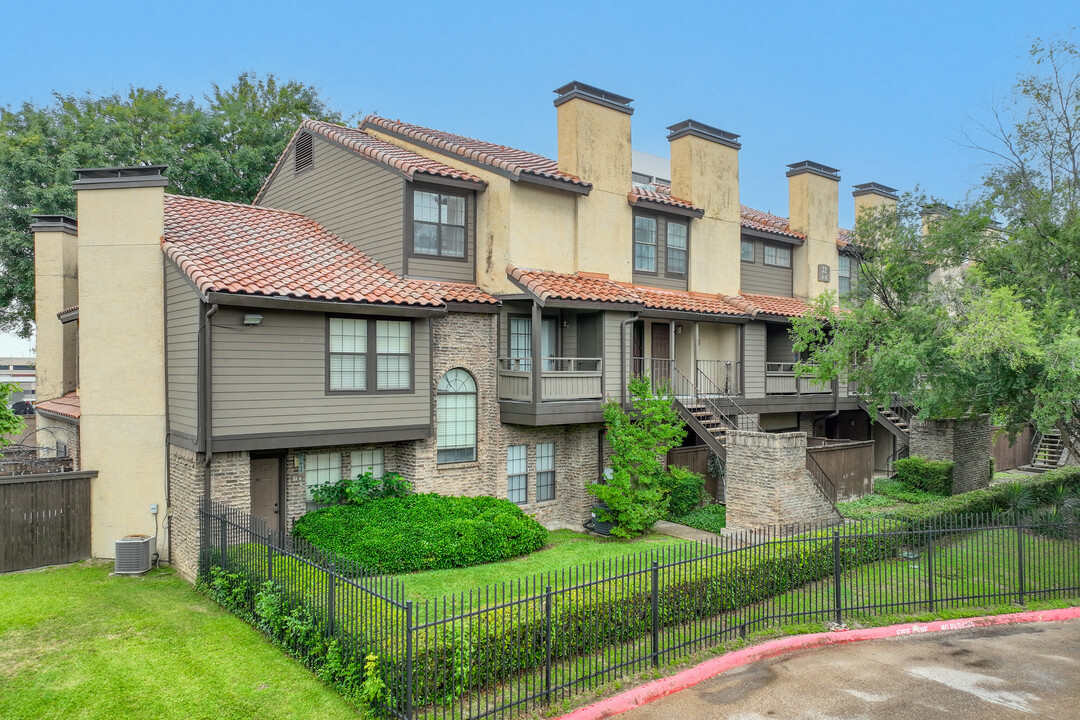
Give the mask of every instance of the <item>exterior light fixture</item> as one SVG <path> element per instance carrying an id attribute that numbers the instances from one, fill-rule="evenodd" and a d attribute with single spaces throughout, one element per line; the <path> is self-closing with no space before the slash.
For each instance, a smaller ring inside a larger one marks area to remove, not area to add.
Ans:
<path id="1" fill-rule="evenodd" d="M 252 313 L 244 314 L 242 322 L 244 326 L 255 326 L 260 325 L 263 319 L 263 315 Z"/>

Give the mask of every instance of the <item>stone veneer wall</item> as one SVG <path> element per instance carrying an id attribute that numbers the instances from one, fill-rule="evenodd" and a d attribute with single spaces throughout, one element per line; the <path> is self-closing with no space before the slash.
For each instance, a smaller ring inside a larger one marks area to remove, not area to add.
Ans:
<path id="1" fill-rule="evenodd" d="M 989 462 L 992 444 L 992 432 L 988 416 L 969 420 L 913 420 L 909 430 L 911 455 L 917 455 L 933 460 L 950 461 L 954 463 L 953 478 L 953 493 L 957 494 L 989 486 L 991 478 Z"/>
<path id="2" fill-rule="evenodd" d="M 817 487 L 806 468 L 806 434 L 801 432 L 771 433 L 736 431 L 728 435 L 726 485 L 728 526 L 745 529 L 771 525 L 783 525 L 840 521 L 839 515 Z"/>
<path id="3" fill-rule="evenodd" d="M 170 502 L 168 522 L 169 551 L 172 564 L 182 576 L 193 581 L 197 572 L 199 545 L 198 503 L 203 491 L 204 475 L 203 454 L 173 445 L 169 445 L 169 464 Z M 233 506 L 246 512 L 250 511 L 250 455 L 246 452 L 215 453 L 211 471 L 211 499 Z"/>

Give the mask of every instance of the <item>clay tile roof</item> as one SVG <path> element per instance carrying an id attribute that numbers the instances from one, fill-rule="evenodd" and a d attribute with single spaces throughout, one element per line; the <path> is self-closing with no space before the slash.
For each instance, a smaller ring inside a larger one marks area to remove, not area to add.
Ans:
<path id="1" fill-rule="evenodd" d="M 486 293 L 476 285 L 436 281 L 412 280 L 410 282 L 429 286 L 433 292 L 445 302 L 486 304 L 497 305 L 501 302 L 496 298 Z"/>
<path id="2" fill-rule="evenodd" d="M 391 120 L 374 115 L 368 115 L 362 123 L 361 128 L 373 127 L 467 158 L 475 162 L 518 175 L 533 175 L 585 188 L 592 188 L 591 184 L 573 175 L 559 171 L 555 160 L 530 152 L 403 122 Z"/>
<path id="3" fill-rule="evenodd" d="M 696 313 L 741 316 L 747 314 L 726 300 L 726 296 L 692 292 L 667 290 L 638 285 L 633 288 L 635 292 L 641 299 L 646 308 L 652 309 L 680 311 Z"/>
<path id="4" fill-rule="evenodd" d="M 805 235 L 791 230 L 788 219 L 754 209 L 744 205 L 740 205 L 740 220 L 743 227 L 799 239 L 805 239 Z"/>
<path id="5" fill-rule="evenodd" d="M 668 186 L 655 186 L 651 188 L 634 185 L 628 195 L 629 203 L 634 204 L 645 202 L 680 208 L 704 214 L 704 210 L 687 201 L 671 196 Z"/>
<path id="6" fill-rule="evenodd" d="M 507 267 L 507 274 L 511 279 L 543 301 L 550 299 L 640 304 L 639 297 L 628 287 L 612 281 L 605 275 L 588 273 L 578 274 L 568 274 L 523 268 L 517 268 L 511 265 Z"/>
<path id="7" fill-rule="evenodd" d="M 839 236 L 836 242 L 839 247 L 846 247 L 855 242 L 854 231 L 846 228 L 839 228 Z"/>
<path id="8" fill-rule="evenodd" d="M 201 292 L 218 292 L 337 301 L 429 307 L 443 307 L 443 294 L 478 297 L 456 286 L 450 291 L 438 284 L 401 278 L 316 222 L 300 214 L 240 204 L 172 195 L 165 195 L 165 232 L 161 242 L 164 253 L 187 275 Z"/>
<path id="9" fill-rule="evenodd" d="M 81 408 L 79 394 L 72 392 L 61 397 L 36 403 L 36 409 L 41 410 L 77 420 L 81 418 Z"/>
<path id="10" fill-rule="evenodd" d="M 74 312 L 79 309 L 79 305 L 74 305 L 57 312 L 56 314 L 58 318 L 63 318 L 64 316 Z"/>
<path id="11" fill-rule="evenodd" d="M 809 308 L 805 302 L 796 298 L 751 294 L 743 294 L 739 297 L 757 312 L 756 313 L 788 317 L 802 317 L 807 313 Z"/>

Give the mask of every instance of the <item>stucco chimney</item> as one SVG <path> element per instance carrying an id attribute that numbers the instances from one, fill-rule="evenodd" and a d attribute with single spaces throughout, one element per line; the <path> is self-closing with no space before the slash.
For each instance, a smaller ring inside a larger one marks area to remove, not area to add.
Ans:
<path id="1" fill-rule="evenodd" d="M 703 222 L 691 222 L 691 262 L 689 267 L 688 286 L 691 291 L 738 294 L 740 283 L 740 265 L 730 259 L 738 256 L 740 239 L 738 154 L 741 147 L 738 135 L 689 119 L 668 127 L 671 158 L 671 196 L 688 201 L 704 210 Z"/>
<path id="2" fill-rule="evenodd" d="M 798 297 L 809 298 L 828 290 L 837 291 L 837 241 L 839 234 L 839 170 L 813 161 L 803 161 L 789 165 L 789 223 L 792 230 L 806 235 L 806 242 L 793 251 L 793 294 Z"/>
<path id="3" fill-rule="evenodd" d="M 36 372 L 37 396 L 39 400 L 53 399 L 76 389 L 76 323 L 62 324 L 56 314 L 78 304 L 78 231 L 75 219 L 61 215 L 34 215 L 30 228 L 34 235 L 36 331 Z"/>
<path id="4" fill-rule="evenodd" d="M 163 254 L 160 245 L 164 229 L 164 166 L 150 166 L 75 170 L 79 225 L 78 256 L 79 279 L 80 425 L 81 467 L 99 471 L 92 490 L 91 553 L 97 557 L 113 557 L 115 540 L 132 533 L 150 533 L 156 528 L 150 505 L 165 503 L 166 427 Z"/>
<path id="5" fill-rule="evenodd" d="M 896 189 L 874 182 L 869 182 L 853 186 L 853 194 L 856 222 L 865 211 L 882 206 L 896 207 L 898 198 Z"/>
<path id="6" fill-rule="evenodd" d="M 614 280 L 629 281 L 632 275 L 631 211 L 627 199 L 632 180 L 631 99 L 590 85 L 575 81 L 556 89 L 558 140 L 558 169 L 592 184 L 590 194 L 577 197 L 576 240 L 576 270 L 608 273 Z"/>

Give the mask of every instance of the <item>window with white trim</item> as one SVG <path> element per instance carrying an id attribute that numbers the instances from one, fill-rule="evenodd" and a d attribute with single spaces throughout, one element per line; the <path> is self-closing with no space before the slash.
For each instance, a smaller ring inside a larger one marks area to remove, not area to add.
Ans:
<path id="1" fill-rule="evenodd" d="M 412 385 L 412 322 L 408 320 L 371 320 L 360 318 L 330 317 L 329 322 L 329 358 L 328 391 L 367 391 L 408 390 Z M 376 353 L 369 352 L 373 347 Z"/>
<path id="2" fill-rule="evenodd" d="M 789 248 L 770 245 L 764 245 L 764 264 L 787 268 L 791 268 L 791 252 Z"/>
<path id="3" fill-rule="evenodd" d="M 304 458 L 304 477 L 306 492 L 306 511 L 315 510 L 319 505 L 313 501 L 313 489 L 321 485 L 337 482 L 342 479 L 342 471 L 341 454 L 337 452 L 331 453 L 307 453 Z"/>
<path id="4" fill-rule="evenodd" d="M 477 392 L 475 380 L 468 372 L 460 368 L 448 370 L 439 381 L 437 388 L 437 463 L 467 462 L 476 460 Z"/>
<path id="5" fill-rule="evenodd" d="M 657 222 L 656 218 L 644 216 L 634 216 L 634 271 L 656 273 L 656 265 Z"/>
<path id="6" fill-rule="evenodd" d="M 368 344 L 367 321 L 362 319 L 331 317 L 329 321 L 329 349 L 330 355 L 329 390 L 367 390 L 367 358 Z"/>
<path id="7" fill-rule="evenodd" d="M 839 297 L 843 298 L 850 295 L 853 286 L 852 279 L 852 266 L 851 257 L 847 255 L 840 255 L 838 259 L 838 285 Z"/>
<path id="8" fill-rule="evenodd" d="M 430 190 L 414 189 L 413 194 L 413 253 L 418 254 L 461 258 L 465 257 L 466 210 L 466 196 Z"/>
<path id="9" fill-rule="evenodd" d="M 687 260 L 688 224 L 669 219 L 666 224 L 666 275 L 685 276 L 687 272 Z"/>
<path id="10" fill-rule="evenodd" d="M 754 262 L 755 260 L 755 244 L 753 241 L 743 240 L 741 242 L 741 261 Z"/>
<path id="11" fill-rule="evenodd" d="M 507 454 L 507 496 L 510 501 L 519 504 L 525 504 L 527 500 L 527 445 L 513 445 L 508 447 Z"/>
<path id="12" fill-rule="evenodd" d="M 354 478 L 360 474 L 369 471 L 374 478 L 381 478 L 385 471 L 384 454 L 384 448 L 375 448 L 368 450 L 364 450 L 352 451 L 350 456 L 351 464 L 351 474 Z"/>
<path id="13" fill-rule="evenodd" d="M 555 446 L 553 442 L 541 443 L 536 446 L 536 501 L 547 501 L 555 499 Z"/>

